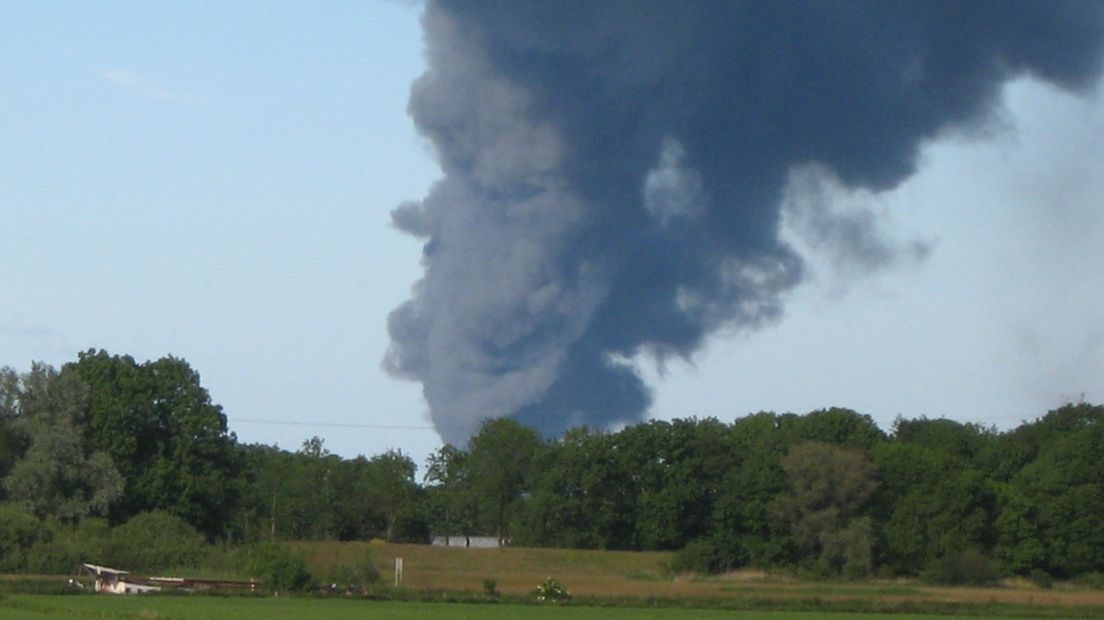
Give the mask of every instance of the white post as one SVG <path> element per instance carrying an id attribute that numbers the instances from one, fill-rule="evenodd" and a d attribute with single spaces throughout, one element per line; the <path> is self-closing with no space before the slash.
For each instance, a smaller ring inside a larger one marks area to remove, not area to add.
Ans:
<path id="1" fill-rule="evenodd" d="M 401 584 L 403 573 L 403 557 L 395 557 L 395 586 L 397 587 Z"/>

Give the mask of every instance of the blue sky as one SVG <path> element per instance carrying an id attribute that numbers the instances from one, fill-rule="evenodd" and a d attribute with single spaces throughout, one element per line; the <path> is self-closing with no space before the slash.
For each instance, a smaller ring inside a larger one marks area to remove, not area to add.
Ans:
<path id="1" fill-rule="evenodd" d="M 60 365 L 91 347 L 146 360 L 173 353 L 193 364 L 241 440 L 296 448 L 307 436 L 320 435 L 333 452 L 349 456 L 400 447 L 420 462 L 439 442 L 425 415 L 419 385 L 390 379 L 378 366 L 387 345 L 386 318 L 420 276 L 419 245 L 390 227 L 388 212 L 402 201 L 420 198 L 439 173 L 405 111 L 410 83 L 423 69 L 417 4 L 397 2 L 257 3 L 8 3 L 0 29 L 0 205 L 6 261 L 0 261 L 0 363 L 24 371 L 34 359 Z M 715 416 L 727 421 L 756 409 L 797 412 L 839 404 L 870 414 L 887 429 L 896 415 L 946 417 L 1008 428 L 1082 393 L 1092 403 L 1104 400 L 1104 128 L 1104 107 L 1098 91 L 1080 99 L 1025 80 L 1008 87 L 1000 122 L 973 136 L 948 136 L 926 147 L 920 173 L 892 192 L 874 195 L 824 188 L 838 208 L 870 209 L 900 239 L 925 241 L 930 255 L 866 274 L 806 246 L 814 278 L 791 293 L 785 319 L 769 328 L 717 337 L 693 363 L 638 360 L 656 391 L 653 417 Z"/>

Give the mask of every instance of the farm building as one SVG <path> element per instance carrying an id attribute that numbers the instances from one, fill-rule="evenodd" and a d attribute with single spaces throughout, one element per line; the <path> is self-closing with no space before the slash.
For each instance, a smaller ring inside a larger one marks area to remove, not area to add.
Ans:
<path id="1" fill-rule="evenodd" d="M 470 548 L 499 548 L 497 547 L 508 545 L 509 541 L 505 541 L 500 544 L 499 538 L 492 536 L 475 536 L 453 535 L 435 535 L 432 539 L 432 545 L 437 546 L 459 547 Z"/>

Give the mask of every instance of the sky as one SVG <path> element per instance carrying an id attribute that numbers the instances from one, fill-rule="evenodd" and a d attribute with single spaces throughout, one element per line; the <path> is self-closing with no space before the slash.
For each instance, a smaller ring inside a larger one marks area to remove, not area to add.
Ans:
<path id="1" fill-rule="evenodd" d="M 380 367 L 389 344 L 387 317 L 422 275 L 420 242 L 393 227 L 389 212 L 403 201 L 421 199 L 440 175 L 432 150 L 406 113 L 411 83 L 424 69 L 419 5 L 405 2 L 229 3 L 106 2 L 93 4 L 7 3 L 0 29 L 0 215 L 5 260 L 0 261 L 0 365 L 26 371 L 33 360 L 61 365 L 91 347 L 146 360 L 171 354 L 189 361 L 241 440 L 295 449 L 308 437 L 319 435 L 331 451 L 348 457 L 399 448 L 420 463 L 440 444 L 418 384 L 393 378 Z M 727 421 L 753 411 L 797 412 L 842 405 L 870 415 L 887 431 L 895 417 L 944 417 L 1009 429 L 1073 398 L 1104 403 L 1104 102 L 1099 90 L 1077 97 L 1024 78 L 1005 87 L 999 120 L 971 133 L 944 136 L 924 146 L 918 172 L 896 188 L 879 193 L 848 192 L 810 171 L 795 173 L 793 183 L 816 183 L 831 209 L 873 213 L 888 237 L 926 249 L 874 270 L 843 261 L 801 234 L 804 192 L 784 208 L 785 233 L 806 259 L 811 277 L 785 294 L 784 315 L 762 328 L 716 334 L 691 360 L 634 359 L 654 393 L 650 418 L 712 416 Z"/>

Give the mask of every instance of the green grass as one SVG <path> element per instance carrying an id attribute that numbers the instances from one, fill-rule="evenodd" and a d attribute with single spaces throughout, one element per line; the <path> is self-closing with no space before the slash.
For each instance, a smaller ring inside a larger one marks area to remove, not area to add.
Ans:
<path id="1" fill-rule="evenodd" d="M 336 620 L 367 618 L 385 618 L 399 620 L 443 619 L 448 620 L 505 620 L 518 618 L 588 620 L 648 619 L 737 620 L 949 620 L 985 617 L 960 615 L 864 614 L 805 612 L 619 608 L 493 604 L 476 605 L 414 602 L 392 602 L 342 599 L 173 596 L 118 597 L 105 595 L 61 596 L 31 595 L 6 595 L 0 602 L 0 618 L 10 620 L 99 619 L 130 620 L 273 620 L 285 618 L 309 618 L 313 620 Z"/>

